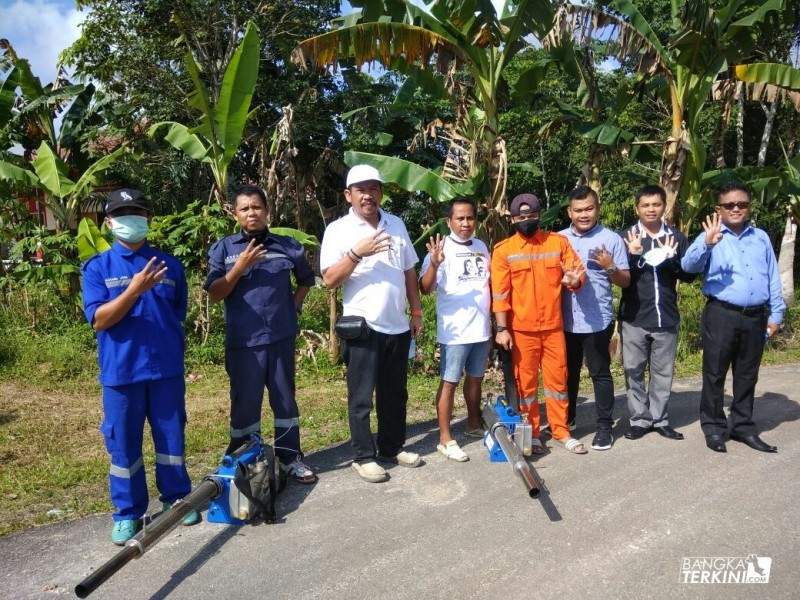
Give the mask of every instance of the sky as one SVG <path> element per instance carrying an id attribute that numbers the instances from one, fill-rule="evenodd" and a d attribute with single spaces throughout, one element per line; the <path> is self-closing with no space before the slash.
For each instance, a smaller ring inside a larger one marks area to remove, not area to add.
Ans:
<path id="1" fill-rule="evenodd" d="M 59 53 L 73 43 L 80 36 L 79 24 L 86 15 L 76 10 L 74 0 L 0 0 L 0 38 L 8 39 L 19 57 L 26 58 L 30 61 L 33 72 L 39 77 L 44 86 L 55 79 Z"/>

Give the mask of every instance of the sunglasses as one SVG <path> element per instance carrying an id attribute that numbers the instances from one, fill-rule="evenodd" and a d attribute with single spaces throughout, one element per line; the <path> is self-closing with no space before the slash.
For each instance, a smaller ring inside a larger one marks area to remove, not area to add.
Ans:
<path id="1" fill-rule="evenodd" d="M 730 211 L 737 207 L 740 210 L 745 210 L 749 208 L 751 202 L 740 201 L 742 202 L 738 202 L 720 203 L 718 206 L 723 208 L 728 211 Z"/>

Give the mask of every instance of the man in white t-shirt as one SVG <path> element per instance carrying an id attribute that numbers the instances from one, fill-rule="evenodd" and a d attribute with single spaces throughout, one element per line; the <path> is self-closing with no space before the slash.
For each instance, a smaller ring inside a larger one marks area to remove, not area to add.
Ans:
<path id="1" fill-rule="evenodd" d="M 468 413 L 466 436 L 482 437 L 484 432 L 481 425 L 480 410 L 481 388 L 489 351 L 491 347 L 490 310 L 491 298 L 488 272 L 486 266 L 490 261 L 489 251 L 484 243 L 474 237 L 476 222 L 476 207 L 470 199 L 461 197 L 449 202 L 447 223 L 451 233 L 444 239 L 438 234 L 427 242 L 428 254 L 423 262 L 420 286 L 423 293 L 437 292 L 437 337 L 441 352 L 440 373 L 441 379 L 437 394 L 437 410 L 440 435 L 438 450 L 450 460 L 461 462 L 467 461 L 468 457 L 452 437 L 450 429 L 455 390 L 463 373 L 466 373 L 463 391 Z"/>
<path id="2" fill-rule="evenodd" d="M 377 170 L 367 165 L 356 165 L 348 173 L 344 194 L 351 207 L 349 213 L 327 226 L 322 242 L 320 263 L 323 279 L 330 289 L 343 285 L 343 315 L 364 317 L 369 333 L 357 339 L 343 340 L 343 356 L 347 366 L 348 412 L 351 440 L 355 455 L 352 467 L 365 481 L 378 482 L 388 480 L 388 473 L 375 461 L 415 468 L 422 463 L 418 454 L 405 451 L 408 353 L 411 340 L 422 332 L 422 313 L 415 268 L 416 255 L 404 224 L 399 218 L 379 209 L 383 194 L 382 180 Z M 370 429 L 370 417 L 374 393 L 378 421 L 377 448 Z M 411 307 L 410 325 L 406 313 L 406 301 Z"/>

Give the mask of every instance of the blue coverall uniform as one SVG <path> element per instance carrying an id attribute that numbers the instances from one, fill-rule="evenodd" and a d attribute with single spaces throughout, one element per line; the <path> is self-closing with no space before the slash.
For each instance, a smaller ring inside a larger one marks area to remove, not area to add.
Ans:
<path id="1" fill-rule="evenodd" d="M 83 300 L 86 319 L 92 325 L 97 309 L 123 293 L 136 273 L 140 272 L 152 257 L 165 262 L 168 269 L 163 280 L 139 297 L 131 309 L 117 324 L 97 333 L 100 382 L 103 387 L 104 420 L 100 428 L 111 458 L 110 479 L 111 500 L 117 509 L 113 516 L 115 521 L 140 519 L 149 507 L 142 452 L 143 431 L 145 419 L 150 423 L 155 448 L 156 480 L 161 502 L 173 503 L 191 492 L 191 484 L 185 465 L 184 431 L 186 422 L 184 370 L 184 336 L 182 325 L 187 309 L 187 285 L 182 264 L 174 258 L 153 248 L 146 242 L 138 251 L 132 251 L 116 241 L 111 249 L 89 259 L 83 266 Z"/>
<path id="2" fill-rule="evenodd" d="M 267 252 L 265 259 L 249 268 L 239 280 L 230 295 L 225 298 L 226 342 L 226 369 L 230 378 L 231 416 L 231 441 L 228 451 L 235 449 L 249 434 L 261 432 L 261 413 L 265 384 L 274 418 L 276 456 L 286 465 L 302 455 L 300 447 L 299 412 L 295 397 L 295 339 L 298 327 L 290 273 L 294 273 L 297 286 L 310 287 L 314 285 L 314 274 L 298 241 L 266 231 L 264 242 Z M 209 272 L 204 288 L 208 289 L 213 282 L 223 277 L 234 265 L 239 255 L 248 245 L 249 239 L 240 232 L 217 241 L 209 251 Z"/>

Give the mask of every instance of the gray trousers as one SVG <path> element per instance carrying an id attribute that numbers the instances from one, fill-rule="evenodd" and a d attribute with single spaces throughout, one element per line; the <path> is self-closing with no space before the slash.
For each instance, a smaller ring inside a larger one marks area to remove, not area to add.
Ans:
<path id="1" fill-rule="evenodd" d="M 634 326 L 626 322 L 621 322 L 620 332 L 627 392 L 627 399 L 631 425 L 646 428 L 669 425 L 667 406 L 671 391 L 678 338 L 677 328 L 643 328 Z M 645 388 L 645 370 L 649 362 L 649 385 Z"/>

